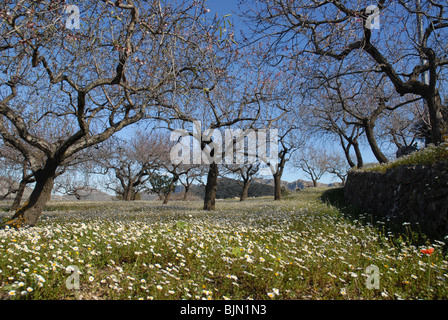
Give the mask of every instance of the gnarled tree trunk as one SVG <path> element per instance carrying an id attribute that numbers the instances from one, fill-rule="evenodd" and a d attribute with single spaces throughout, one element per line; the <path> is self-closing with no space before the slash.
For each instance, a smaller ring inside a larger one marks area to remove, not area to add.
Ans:
<path id="1" fill-rule="evenodd" d="M 444 141 L 448 136 L 448 123 L 445 123 L 442 112 L 442 103 L 440 95 L 437 88 L 434 93 L 425 98 L 427 103 L 429 116 L 431 125 L 431 143 L 438 144 Z"/>
<path id="2" fill-rule="evenodd" d="M 375 125 L 370 120 L 366 120 L 362 122 L 365 129 L 366 136 L 369 144 L 374 155 L 379 162 L 380 163 L 386 163 L 389 161 L 385 155 L 383 154 L 378 145 L 374 134 L 373 129 Z"/>
<path id="3" fill-rule="evenodd" d="M 273 175 L 274 179 L 274 200 L 281 200 L 282 196 L 281 189 L 281 174 L 276 173 L 276 174 Z"/>
<path id="4" fill-rule="evenodd" d="M 130 186 L 128 186 L 124 189 L 123 194 L 123 200 L 126 201 L 131 201 L 135 199 L 135 193 L 134 189 Z"/>
<path id="5" fill-rule="evenodd" d="M 282 196 L 281 187 L 281 180 L 283 172 L 286 162 L 286 157 L 290 149 L 285 148 L 279 153 L 279 157 L 280 161 L 277 166 L 276 170 L 273 174 L 274 182 L 274 200 L 281 200 Z"/>
<path id="6" fill-rule="evenodd" d="M 250 187 L 251 183 L 251 179 L 245 179 L 243 182 L 242 190 L 240 196 L 240 201 L 245 201 L 248 197 L 248 191 Z"/>
<path id="7" fill-rule="evenodd" d="M 50 200 L 54 182 L 57 165 L 52 161 L 48 161 L 44 168 L 38 170 L 34 173 L 36 181 L 34 189 L 29 198 L 22 207 L 18 209 L 15 213 L 2 227 L 8 226 L 17 228 L 30 226 L 34 226 L 37 222 L 43 211 L 48 201 Z"/>
<path id="8" fill-rule="evenodd" d="M 210 164 L 209 170 L 207 178 L 207 182 L 205 187 L 205 191 L 204 202 L 203 210 L 215 210 L 215 204 L 217 188 L 218 174 L 218 165 L 214 162 Z"/>
<path id="9" fill-rule="evenodd" d="M 190 188 L 190 185 L 186 186 L 185 187 L 182 201 L 187 201 L 188 197 L 188 193 Z"/>

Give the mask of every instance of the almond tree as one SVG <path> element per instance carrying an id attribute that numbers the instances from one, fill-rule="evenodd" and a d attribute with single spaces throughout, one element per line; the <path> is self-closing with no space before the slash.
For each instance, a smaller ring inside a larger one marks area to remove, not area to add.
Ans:
<path id="1" fill-rule="evenodd" d="M 57 169 L 70 157 L 83 150 L 106 140 L 119 131 L 148 117 L 156 116 L 164 100 L 176 95 L 188 95 L 193 90 L 202 90 L 211 84 L 214 72 L 210 67 L 214 58 L 213 47 L 216 39 L 208 35 L 214 22 L 202 17 L 207 14 L 202 1 L 169 3 L 161 1 L 78 1 L 79 15 L 79 30 L 73 16 L 65 13 L 67 8 L 63 1 L 35 1 L 25 0 L 18 3 L 14 1 L 4 1 L 0 11 L 0 50 L 1 54 L 0 67 L 4 70 L 0 77 L 0 136 L 29 160 L 36 182 L 28 201 L 13 215 L 6 225 L 18 227 L 35 225 L 50 197 Z"/>
<path id="2" fill-rule="evenodd" d="M 189 107 L 180 110 L 175 107 L 181 103 L 174 101 L 167 101 L 165 111 L 171 111 L 171 113 L 166 112 L 158 118 L 167 123 L 168 128 L 173 130 L 182 125 L 192 123 L 197 127 L 199 122 L 202 127 L 195 130 L 200 133 L 200 141 L 196 141 L 197 137 L 193 133 L 192 129 L 188 134 L 194 138 L 204 155 L 201 162 L 209 166 L 205 188 L 204 205 L 203 210 L 214 210 L 219 172 L 219 165 L 226 157 L 226 152 L 233 148 L 225 145 L 219 148 L 219 142 L 214 140 L 214 133 L 219 131 L 223 142 L 225 143 L 225 129 L 240 129 L 242 133 L 250 129 L 269 129 L 274 121 L 282 117 L 287 111 L 284 101 L 287 88 L 284 75 L 276 70 L 273 70 L 259 64 L 261 47 L 250 48 L 243 51 L 232 45 L 225 48 L 228 54 L 215 62 L 215 67 L 218 71 L 213 86 L 203 90 L 203 94 L 199 95 L 193 100 L 182 97 L 176 98 Z M 180 119 L 184 121 L 181 125 L 175 123 L 172 119 Z M 235 139 L 244 139 L 244 134 Z"/>
<path id="3" fill-rule="evenodd" d="M 356 124 L 351 124 L 346 121 L 343 113 L 338 107 L 338 105 L 330 103 L 325 99 L 320 99 L 325 102 L 321 105 L 317 106 L 313 109 L 313 115 L 312 119 L 309 123 L 312 134 L 322 136 L 322 134 L 328 135 L 333 138 L 336 137 L 339 141 L 344 153 L 348 165 L 352 168 L 354 167 L 361 168 L 364 164 L 360 147 L 359 139 L 364 132 L 360 126 Z M 354 150 L 356 159 L 356 163 L 351 153 L 352 147 Z"/>
<path id="4" fill-rule="evenodd" d="M 325 150 L 316 148 L 311 146 L 308 146 L 302 150 L 300 154 L 297 155 L 295 163 L 295 166 L 305 172 L 312 181 L 314 187 L 317 187 L 317 183 L 328 170 L 329 168 L 330 158 L 328 154 Z"/>
<path id="5" fill-rule="evenodd" d="M 255 163 L 250 163 L 239 165 L 234 164 L 228 165 L 224 165 L 225 169 L 230 173 L 236 175 L 239 180 L 239 182 L 242 188 L 240 195 L 240 201 L 245 201 L 248 197 L 248 192 L 251 185 L 254 177 L 258 172 L 260 168 L 260 162 L 256 161 Z"/>
<path id="6" fill-rule="evenodd" d="M 252 6 L 249 2 L 244 16 L 252 23 L 256 32 L 255 40 L 262 38 L 270 44 L 270 50 L 267 58 L 272 61 L 289 60 L 293 63 L 298 60 L 303 61 L 304 56 L 308 64 L 296 64 L 296 70 L 301 72 L 305 69 L 313 71 L 320 70 L 328 73 L 332 72 L 331 65 L 342 62 L 347 66 L 365 66 L 366 71 L 374 68 L 374 72 L 383 74 L 393 86 L 396 93 L 409 100 L 416 96 L 423 99 L 428 111 L 431 128 L 431 143 L 439 144 L 446 138 L 448 124 L 443 120 L 441 95 L 445 94 L 444 85 L 448 63 L 446 43 L 448 36 L 448 5 L 439 1 L 427 0 L 405 1 L 401 0 L 391 2 L 383 0 L 374 1 L 360 0 L 350 2 L 337 0 L 261 0 Z"/>
<path id="7" fill-rule="evenodd" d="M 187 201 L 188 193 L 194 181 L 202 182 L 201 178 L 207 173 L 206 167 L 202 165 L 189 165 L 193 168 L 187 172 L 180 178 L 179 182 L 183 185 L 184 189 L 183 201 Z"/>
<path id="8" fill-rule="evenodd" d="M 377 136 L 382 136 L 374 131 L 378 123 L 384 119 L 392 118 L 390 114 L 395 114 L 399 113 L 403 115 L 407 113 L 404 109 L 404 107 L 419 101 L 420 97 L 404 100 L 393 92 L 389 92 L 380 79 L 379 84 L 374 86 L 370 83 L 365 88 L 364 84 L 369 83 L 366 78 L 354 91 L 354 83 L 347 81 L 342 82 L 338 79 L 333 82 L 327 82 L 326 87 L 329 97 L 329 103 L 339 108 L 343 115 L 343 121 L 348 125 L 352 125 L 358 128 L 362 128 L 366 136 L 367 141 L 374 155 L 380 164 L 390 161 L 382 151 L 377 140 Z"/>
<path id="9" fill-rule="evenodd" d="M 169 152 L 166 138 L 162 135 L 148 131 L 136 131 L 127 138 L 123 138 L 113 137 L 100 145 L 95 160 L 99 172 L 110 175 L 110 181 L 107 185 L 107 188 L 111 189 L 125 201 L 135 200 L 136 195 L 140 192 L 148 189 L 148 182 L 151 176 L 158 168 L 160 164 L 160 158 L 166 158 Z"/>

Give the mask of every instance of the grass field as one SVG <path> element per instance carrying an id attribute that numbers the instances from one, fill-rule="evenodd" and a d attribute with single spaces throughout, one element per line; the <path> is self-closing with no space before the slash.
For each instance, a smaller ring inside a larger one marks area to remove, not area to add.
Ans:
<path id="1" fill-rule="evenodd" d="M 0 298 L 6 299 L 264 299 L 448 299 L 448 264 L 444 242 L 435 240 L 430 243 L 410 229 L 400 234 L 390 231 L 386 222 L 374 220 L 370 215 L 362 214 L 355 220 L 348 210 L 324 203 L 321 199 L 324 189 L 308 189 L 276 202 L 269 198 L 250 199 L 242 203 L 235 200 L 218 201 L 216 212 L 203 212 L 201 202 L 173 202 L 164 206 L 159 202 L 92 202 L 50 203 L 38 226 L 24 230 L 0 230 Z M 423 254 L 421 249 L 434 248 L 433 254 Z M 0 217 L 5 218 L 12 213 L 2 212 Z"/>

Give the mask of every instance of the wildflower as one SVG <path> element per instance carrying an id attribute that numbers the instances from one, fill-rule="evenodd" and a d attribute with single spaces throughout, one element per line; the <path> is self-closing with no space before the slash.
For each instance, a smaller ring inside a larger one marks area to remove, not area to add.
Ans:
<path id="1" fill-rule="evenodd" d="M 155 287 L 159 290 L 162 290 L 164 288 L 160 285 L 158 285 Z"/>
<path id="2" fill-rule="evenodd" d="M 28 287 L 27 290 L 28 292 L 32 292 L 33 290 L 33 288 L 32 287 Z"/>
<path id="3" fill-rule="evenodd" d="M 275 294 L 273 292 L 269 292 L 268 295 L 268 297 L 273 298 L 275 297 Z"/>
<path id="4" fill-rule="evenodd" d="M 345 296 L 347 294 L 346 289 L 347 288 L 341 288 L 340 293 L 341 295 Z"/>
<path id="5" fill-rule="evenodd" d="M 227 275 L 226 277 L 233 280 L 237 281 L 238 280 L 237 276 L 233 275 Z"/>
<path id="6" fill-rule="evenodd" d="M 92 276 L 90 276 L 89 279 L 90 282 L 94 281 L 94 277 Z"/>
<path id="7" fill-rule="evenodd" d="M 273 288 L 273 292 L 275 295 L 279 295 L 279 289 L 275 288 Z"/>
<path id="8" fill-rule="evenodd" d="M 434 252 L 434 248 L 431 247 L 426 249 L 421 249 L 420 251 L 424 254 L 430 255 Z"/>

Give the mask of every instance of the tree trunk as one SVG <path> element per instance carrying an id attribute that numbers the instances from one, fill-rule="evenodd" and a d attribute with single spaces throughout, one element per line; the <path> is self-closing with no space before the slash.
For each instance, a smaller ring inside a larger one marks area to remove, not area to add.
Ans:
<path id="1" fill-rule="evenodd" d="M 273 175 L 274 179 L 274 189 L 275 187 L 274 194 L 274 200 L 281 200 L 282 196 L 281 187 L 281 174 L 278 172 L 277 172 Z"/>
<path id="2" fill-rule="evenodd" d="M 435 93 L 429 97 L 425 99 L 427 103 L 431 127 L 431 135 L 430 139 L 431 139 L 430 143 L 437 145 L 443 142 L 445 138 L 448 134 L 447 128 L 448 124 L 444 123 L 442 111 L 442 102 L 438 90 L 436 89 Z"/>
<path id="3" fill-rule="evenodd" d="M 356 167 L 356 165 L 353 161 L 350 154 L 350 149 L 352 145 L 351 141 L 350 143 L 349 141 L 346 147 L 344 144 L 344 142 L 342 138 L 343 137 L 340 137 L 341 141 L 341 143 L 346 159 L 348 163 L 351 168 Z"/>
<path id="4" fill-rule="evenodd" d="M 366 120 L 363 123 L 363 124 L 368 142 L 374 155 L 379 162 L 380 163 L 385 163 L 389 162 L 389 161 L 386 156 L 382 153 L 377 143 L 373 130 L 374 126 L 370 121 Z"/>
<path id="5" fill-rule="evenodd" d="M 173 178 L 169 186 L 169 188 L 167 194 L 165 196 L 164 200 L 162 204 L 167 204 L 171 195 L 174 191 L 176 182 L 178 181 L 178 178 Z"/>
<path id="6" fill-rule="evenodd" d="M 133 193 L 134 195 L 133 188 L 129 186 L 125 188 L 123 192 L 123 200 L 125 201 L 129 201 L 133 200 Z"/>
<path id="7" fill-rule="evenodd" d="M 275 187 L 274 194 L 274 200 L 281 200 L 282 196 L 281 183 L 281 179 L 286 162 L 286 157 L 290 149 L 288 149 L 284 148 L 279 154 L 279 160 L 280 160 L 277 166 L 275 173 L 273 174 L 274 180 L 274 189 Z"/>
<path id="8" fill-rule="evenodd" d="M 10 209 L 10 210 L 15 211 L 19 209 L 22 198 L 27 184 L 27 180 L 23 179 L 22 179 L 19 184 L 19 186 L 13 203 Z"/>
<path id="9" fill-rule="evenodd" d="M 245 201 L 248 197 L 248 191 L 251 184 L 251 180 L 249 179 L 243 181 L 243 187 L 240 196 L 240 201 Z"/>
<path id="10" fill-rule="evenodd" d="M 352 144 L 354 148 L 357 161 L 357 168 L 360 168 L 364 166 L 363 161 L 362 155 L 360 150 L 358 141 L 356 140 L 357 141 L 352 141 Z"/>
<path id="11" fill-rule="evenodd" d="M 184 186 L 184 193 L 182 202 L 183 201 L 187 201 L 187 198 L 190 187 L 190 185 L 186 185 L 188 186 Z"/>
<path id="12" fill-rule="evenodd" d="M 163 201 L 162 204 L 167 204 L 172 193 L 172 190 L 170 185 L 170 188 L 166 195 L 165 196 Z"/>
<path id="13" fill-rule="evenodd" d="M 313 185 L 313 187 L 317 187 L 317 180 L 316 179 L 312 179 Z"/>
<path id="14" fill-rule="evenodd" d="M 209 170 L 207 178 L 207 182 L 205 188 L 205 193 L 203 210 L 215 210 L 215 204 L 217 187 L 218 171 L 218 165 L 214 162 L 210 164 Z"/>
<path id="15" fill-rule="evenodd" d="M 36 184 L 29 198 L 22 207 L 17 210 L 16 212 L 2 227 L 8 226 L 17 228 L 34 226 L 37 222 L 42 213 L 45 206 L 50 199 L 54 183 L 55 174 L 57 165 L 48 161 L 45 167 L 35 172 Z"/>

